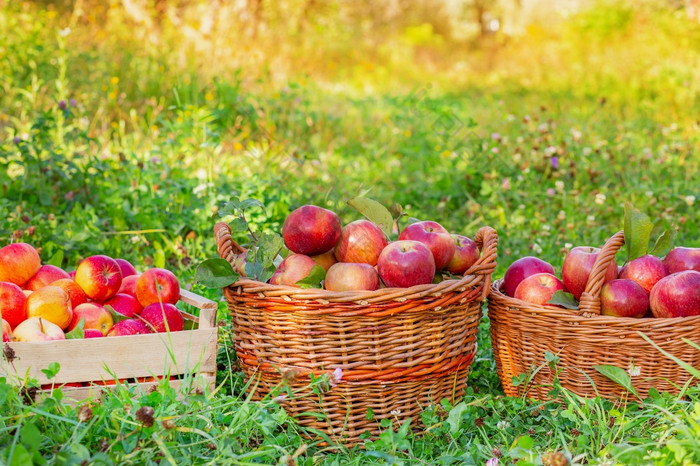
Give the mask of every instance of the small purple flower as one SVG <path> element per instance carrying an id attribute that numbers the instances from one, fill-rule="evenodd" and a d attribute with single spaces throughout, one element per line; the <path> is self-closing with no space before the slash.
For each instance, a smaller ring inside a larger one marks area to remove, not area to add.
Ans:
<path id="1" fill-rule="evenodd" d="M 495 132 L 491 134 L 491 139 L 495 140 L 497 141 L 501 139 L 501 135 L 499 133 Z"/>
<path id="2" fill-rule="evenodd" d="M 64 195 L 64 198 L 67 200 L 72 202 L 74 199 L 74 191 L 70 190 L 72 191 L 70 191 Z"/>
<path id="3" fill-rule="evenodd" d="M 501 188 L 504 190 L 510 190 L 511 186 L 510 183 L 509 178 L 504 178 L 501 184 Z"/>
<path id="4" fill-rule="evenodd" d="M 499 462 L 499 459 L 495 457 L 493 457 L 486 461 L 485 465 L 488 466 L 498 466 Z"/>
<path id="5" fill-rule="evenodd" d="M 67 105 L 65 101 L 64 100 L 60 100 L 62 101 L 59 101 L 58 105 L 61 110 L 65 110 L 67 109 Z"/>
<path id="6" fill-rule="evenodd" d="M 19 144 L 21 142 L 21 138 L 19 136 L 15 136 L 13 139 L 13 141 L 15 144 Z"/>
<path id="7" fill-rule="evenodd" d="M 72 107 L 76 107 L 77 105 L 77 103 L 75 99 L 73 98 L 72 97 L 69 101 L 69 103 Z"/>
<path id="8" fill-rule="evenodd" d="M 559 159 L 557 156 L 553 156 L 550 160 L 552 168 L 556 170 L 557 169 L 559 168 Z"/>
<path id="9" fill-rule="evenodd" d="M 161 159 L 156 156 L 152 156 L 149 161 L 150 161 L 151 164 L 156 164 L 160 163 Z"/>
<path id="10" fill-rule="evenodd" d="M 552 188 L 548 188 L 547 191 L 547 195 L 551 197 L 553 197 L 555 194 L 555 190 Z"/>
<path id="11" fill-rule="evenodd" d="M 285 401 L 287 397 L 287 395 L 286 394 L 282 394 L 272 399 L 277 403 L 281 403 Z"/>

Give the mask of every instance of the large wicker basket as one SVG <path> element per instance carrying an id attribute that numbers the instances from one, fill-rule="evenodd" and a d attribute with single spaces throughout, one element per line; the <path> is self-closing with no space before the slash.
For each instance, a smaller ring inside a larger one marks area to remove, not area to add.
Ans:
<path id="1" fill-rule="evenodd" d="M 492 228 L 484 227 L 473 238 L 482 251 L 481 257 L 462 278 L 408 288 L 387 288 L 374 291 L 335 292 L 267 284 L 243 278 L 224 290 L 233 319 L 236 352 L 253 391 L 253 399 L 259 399 L 282 385 L 287 386 L 296 394 L 282 401 L 283 406 L 301 425 L 322 431 L 337 443 L 354 444 L 365 431 L 376 437 L 382 419 L 418 421 L 421 410 L 446 398 L 453 400 L 463 395 L 469 368 L 476 351 L 476 336 L 482 312 L 481 307 L 489 289 L 492 273 L 496 265 L 497 234 Z M 219 255 L 230 262 L 240 249 L 232 239 L 229 226 L 221 222 L 214 227 Z M 324 390 L 314 392 L 309 387 L 311 375 L 333 374 L 336 379 L 341 379 Z"/>
<path id="2" fill-rule="evenodd" d="M 632 384 L 642 398 L 653 387 L 661 391 L 677 392 L 691 378 L 690 374 L 655 348 L 639 334 L 644 334 L 662 349 L 695 367 L 700 367 L 700 352 L 685 342 L 683 338 L 700 344 L 700 317 L 672 318 L 625 318 L 601 316 L 599 297 L 607 268 L 624 242 L 624 234 L 620 231 L 606 243 L 599 254 L 580 302 L 580 309 L 575 311 L 559 308 L 534 305 L 506 296 L 502 290 L 502 279 L 493 283 L 489 297 L 488 312 L 491 323 L 492 344 L 499 377 L 508 396 L 526 396 L 543 400 L 548 400 L 556 370 L 561 386 L 581 396 L 615 398 L 626 396 L 626 390 L 595 369 L 595 365 L 611 365 L 630 371 Z M 558 355 L 559 361 L 553 372 L 545 359 L 546 352 Z M 513 378 L 527 373 L 524 383 L 514 387 Z"/>

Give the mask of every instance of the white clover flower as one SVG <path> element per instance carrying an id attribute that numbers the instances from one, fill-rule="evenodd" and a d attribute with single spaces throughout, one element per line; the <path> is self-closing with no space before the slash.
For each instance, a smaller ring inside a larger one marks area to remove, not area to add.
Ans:
<path id="1" fill-rule="evenodd" d="M 587 157 L 588 156 L 592 153 L 592 149 L 589 147 L 585 147 L 582 152 L 583 155 Z"/>
<path id="2" fill-rule="evenodd" d="M 58 32 L 59 36 L 63 37 L 67 37 L 70 34 L 71 30 L 69 27 L 65 27 L 67 28 L 61 29 Z"/>
<path id="3" fill-rule="evenodd" d="M 520 163 L 522 160 L 522 155 L 519 153 L 514 153 L 512 157 L 513 157 L 513 161 L 516 163 Z"/>
<path id="4" fill-rule="evenodd" d="M 593 215 L 589 215 L 587 218 L 587 223 L 589 224 L 593 224 L 595 221 L 595 217 Z"/>
<path id="5" fill-rule="evenodd" d="M 500 430 L 506 429 L 506 428 L 510 427 L 510 423 L 507 421 L 502 420 L 497 423 L 497 428 Z"/>
<path id="6" fill-rule="evenodd" d="M 132 236 L 131 238 L 131 242 L 134 244 L 138 243 L 140 241 L 140 237 L 138 236 Z"/>
<path id="7" fill-rule="evenodd" d="M 566 217 L 566 212 L 564 210 L 560 210 L 558 213 L 557 218 L 560 220 L 564 220 Z"/>
<path id="8" fill-rule="evenodd" d="M 634 361 L 631 361 L 627 372 L 631 377 L 635 377 L 641 375 L 641 371 L 640 367 L 635 366 L 633 362 Z"/>
<path id="9" fill-rule="evenodd" d="M 606 199 L 606 198 L 605 194 L 601 193 L 597 193 L 595 197 L 595 203 L 599 205 L 603 205 L 605 203 Z"/>
<path id="10" fill-rule="evenodd" d="M 397 417 L 401 414 L 401 410 L 399 409 L 395 409 L 390 412 L 390 414 L 391 414 L 396 417 Z"/>
<path id="11" fill-rule="evenodd" d="M 653 198 L 654 192 L 650 190 L 646 191 L 645 194 L 646 196 L 651 198 L 652 196 Z"/>
<path id="12" fill-rule="evenodd" d="M 538 254 L 541 254 L 542 252 L 542 248 L 539 244 L 535 243 L 533 243 L 531 247 L 534 252 Z"/>
<path id="13" fill-rule="evenodd" d="M 688 206 L 692 206 L 694 203 L 696 199 L 695 196 L 691 195 L 687 195 L 684 200 Z"/>
<path id="14" fill-rule="evenodd" d="M 565 243 L 564 247 L 567 249 L 571 249 L 573 246 L 573 244 L 571 243 Z"/>
<path id="15" fill-rule="evenodd" d="M 564 182 L 560 180 L 555 182 L 555 186 L 556 190 L 560 193 L 563 193 L 565 185 Z"/>
<path id="16" fill-rule="evenodd" d="M 550 147 L 545 148 L 545 155 L 550 156 L 551 156 L 557 153 L 557 148 L 553 146 L 548 146 Z"/>
<path id="17" fill-rule="evenodd" d="M 511 114 L 509 114 L 506 116 L 506 120 L 510 122 L 515 121 L 516 119 L 515 115 Z"/>
<path id="18" fill-rule="evenodd" d="M 572 138 L 577 141 L 581 139 L 582 135 L 581 131 L 572 128 L 571 131 Z"/>

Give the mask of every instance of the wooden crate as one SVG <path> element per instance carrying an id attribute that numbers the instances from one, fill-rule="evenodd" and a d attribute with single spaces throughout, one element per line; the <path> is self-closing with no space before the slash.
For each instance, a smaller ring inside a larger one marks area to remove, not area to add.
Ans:
<path id="1" fill-rule="evenodd" d="M 208 385 L 213 388 L 215 382 L 218 332 L 216 325 L 217 303 L 185 290 L 181 290 L 180 300 L 199 309 L 200 318 L 183 312 L 184 317 L 199 324 L 198 328 L 178 332 L 90 339 L 79 339 L 44 342 L 15 342 L 5 343 L 3 356 L 0 360 L 0 377 L 7 377 L 9 381 L 20 384 L 29 377 L 37 380 L 39 384 L 58 386 L 72 384 L 62 387 L 65 397 L 76 401 L 100 395 L 101 390 L 116 385 L 115 379 L 122 381 L 132 379 L 145 391 L 158 384 L 157 380 L 164 375 L 177 376 L 192 373 L 198 374 L 197 383 Z M 60 370 L 56 376 L 49 380 L 43 372 L 53 362 L 60 363 Z M 171 380 L 171 386 L 178 387 L 183 381 Z M 13 352 L 14 356 L 10 362 L 7 355 Z M 85 385 L 78 388 L 75 384 Z"/>

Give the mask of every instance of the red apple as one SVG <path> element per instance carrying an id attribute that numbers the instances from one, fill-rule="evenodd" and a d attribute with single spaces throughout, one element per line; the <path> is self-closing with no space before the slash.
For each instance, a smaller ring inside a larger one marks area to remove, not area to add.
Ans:
<path id="1" fill-rule="evenodd" d="M 151 326 L 154 331 L 160 333 L 168 331 L 181 331 L 184 327 L 184 319 L 180 311 L 174 305 L 167 303 L 154 303 L 144 308 L 140 316 L 147 324 Z"/>
<path id="2" fill-rule="evenodd" d="M 36 274 L 26 283 L 25 288 L 30 290 L 35 291 L 41 288 L 61 279 L 70 279 L 69 274 L 60 268 L 52 265 L 47 264 L 40 267 Z"/>
<path id="3" fill-rule="evenodd" d="M 23 321 L 27 318 L 27 298 L 20 287 L 14 283 L 6 282 L 0 282 L 0 316 L 5 321 L 13 328 Z"/>
<path id="4" fill-rule="evenodd" d="M 409 287 L 422 284 L 432 283 L 436 270 L 434 256 L 425 244 L 417 241 L 404 240 L 390 243 L 383 250 L 378 260 L 377 269 L 382 280 L 387 287 Z"/>
<path id="5" fill-rule="evenodd" d="M 316 264 L 323 268 L 328 273 L 329 268 L 337 262 L 335 255 L 334 250 L 332 250 L 325 253 L 311 257 L 316 263 Z"/>
<path id="6" fill-rule="evenodd" d="M 57 286 L 63 289 L 67 293 L 69 297 L 71 302 L 71 306 L 74 308 L 81 304 L 88 302 L 88 297 L 79 285 L 69 278 L 64 278 L 51 283 L 50 286 Z"/>
<path id="7" fill-rule="evenodd" d="M 77 270 L 73 270 L 69 272 L 68 271 L 69 277 L 73 280 L 75 280 L 75 278 Z"/>
<path id="8" fill-rule="evenodd" d="M 161 302 L 175 304 L 179 300 L 180 292 L 180 287 L 176 276 L 168 270 L 159 268 L 152 268 L 140 275 L 137 283 L 136 296 L 141 305 L 145 307 L 151 304 Z"/>
<path id="9" fill-rule="evenodd" d="M 380 284 L 379 277 L 376 270 L 372 265 L 365 263 L 347 263 L 339 262 L 330 267 L 325 278 L 325 289 L 333 291 L 372 290 L 378 289 Z"/>
<path id="10" fill-rule="evenodd" d="M 420 221 L 412 224 L 403 229 L 399 236 L 399 241 L 409 240 L 418 241 L 426 245 L 434 256 L 436 270 L 440 270 L 446 267 L 449 263 L 454 255 L 456 248 L 455 242 L 451 236 L 439 223 L 431 221 Z"/>
<path id="11" fill-rule="evenodd" d="M 307 277 L 316 263 L 311 257 L 301 254 L 292 254 L 282 261 L 270 280 L 270 283 L 276 285 L 284 285 L 293 286 L 299 281 Z"/>
<path id="12" fill-rule="evenodd" d="M 700 272 L 691 270 L 674 273 L 659 280 L 652 290 L 650 296 L 650 304 L 652 312 L 656 318 L 697 316 L 700 315 Z"/>
<path id="13" fill-rule="evenodd" d="M 247 277 L 246 273 L 245 268 L 247 261 L 248 250 L 244 248 L 242 252 L 234 255 L 234 260 L 232 266 L 233 270 L 237 273 L 242 277 Z"/>
<path id="14" fill-rule="evenodd" d="M 96 255 L 84 259 L 79 265 L 76 272 L 75 281 L 85 292 L 89 298 L 95 301 L 103 302 L 115 295 L 120 288 L 122 279 L 119 266 L 115 260 L 107 256 L 101 255 Z"/>
<path id="15" fill-rule="evenodd" d="M 9 323 L 4 319 L 0 319 L 0 323 L 2 338 L 2 342 L 8 342 L 12 340 L 12 329 Z"/>
<path id="16" fill-rule="evenodd" d="M 62 329 L 67 328 L 71 321 L 73 316 L 73 312 L 69 296 L 60 287 L 54 286 L 47 286 L 34 291 L 27 299 L 27 314 L 28 318 L 38 317 L 57 325 Z"/>
<path id="17" fill-rule="evenodd" d="M 513 262 L 506 271 L 503 280 L 503 287 L 506 295 L 514 297 L 515 291 L 519 284 L 527 277 L 540 273 L 556 274 L 552 265 L 536 257 L 530 256 L 525 256 Z"/>
<path id="18" fill-rule="evenodd" d="M 295 253 L 311 256 L 325 253 L 331 250 L 338 241 L 341 233 L 341 223 L 339 217 L 332 211 L 312 205 L 305 205 L 291 212 L 283 224 L 282 233 L 285 244 L 289 250 Z"/>
<path id="19" fill-rule="evenodd" d="M 140 275 L 130 275 L 123 279 L 119 291 L 118 289 L 118 294 L 127 294 L 132 296 L 136 299 L 136 291 L 138 279 Z"/>
<path id="20" fill-rule="evenodd" d="M 479 259 L 480 255 L 477 245 L 469 238 L 465 236 L 452 234 L 452 238 L 455 243 L 455 252 L 447 266 L 447 270 L 451 273 L 457 275 L 462 275 L 467 270 Z"/>
<path id="21" fill-rule="evenodd" d="M 122 275 L 122 279 L 128 276 L 138 275 L 138 273 L 134 267 L 131 263 L 124 259 L 119 258 L 114 260 L 119 266 Z"/>
<path id="22" fill-rule="evenodd" d="M 529 303 L 540 305 L 547 305 L 555 292 L 561 290 L 565 291 L 565 286 L 557 277 L 552 274 L 546 273 L 537 273 L 522 280 L 516 289 L 514 295 L 515 298 Z"/>
<path id="23" fill-rule="evenodd" d="M 76 327 L 81 319 L 84 321 L 84 329 L 92 329 L 99 330 L 103 335 L 107 334 L 114 324 L 112 316 L 106 308 L 99 304 L 92 302 L 88 302 L 80 305 L 74 309 L 73 316 L 70 325 L 67 330 L 70 331 Z"/>
<path id="24" fill-rule="evenodd" d="M 105 336 L 100 330 L 88 328 L 89 329 L 84 329 L 84 338 L 101 338 Z"/>
<path id="25" fill-rule="evenodd" d="M 623 267 L 619 274 L 619 278 L 632 280 L 639 284 L 649 294 L 654 285 L 662 278 L 668 275 L 667 269 L 661 259 L 651 255 L 645 255 L 631 261 Z"/>
<path id="26" fill-rule="evenodd" d="M 137 299 L 131 295 L 118 293 L 113 297 L 104 303 L 105 306 L 110 306 L 117 312 L 128 317 L 133 317 L 136 315 L 140 314 L 143 308 Z"/>
<path id="27" fill-rule="evenodd" d="M 127 320 L 120 321 L 114 324 L 106 336 L 108 337 L 125 336 L 151 333 L 145 323 L 140 320 L 134 319 L 125 319 Z"/>
<path id="28" fill-rule="evenodd" d="M 694 270 L 700 272 L 700 248 L 693 248 L 677 247 L 670 251 L 665 257 L 664 262 L 670 274 L 686 270 Z"/>
<path id="29" fill-rule="evenodd" d="M 37 252 L 31 245 L 24 243 L 14 243 L 0 248 L 0 281 L 13 283 L 19 286 L 23 286 L 32 276 L 34 276 L 41 266 L 41 261 Z"/>
<path id="30" fill-rule="evenodd" d="M 600 295 L 601 307 L 601 315 L 622 317 L 641 318 L 645 316 L 649 308 L 649 298 L 648 294 L 640 284 L 635 281 L 628 279 L 615 279 L 603 285 Z"/>
<path id="31" fill-rule="evenodd" d="M 341 234 L 335 249 L 335 257 L 340 262 L 365 263 L 373 266 L 377 264 L 378 258 L 381 252 L 387 244 L 387 240 L 383 231 L 375 224 L 367 220 L 358 220 L 348 224 L 342 229 Z"/>
<path id="32" fill-rule="evenodd" d="M 38 317 L 31 317 L 19 324 L 13 331 L 13 340 L 20 342 L 37 342 L 42 341 L 65 340 L 65 335 L 62 329 L 57 325 L 45 319 Z"/>
<path id="33" fill-rule="evenodd" d="M 578 300 L 584 291 L 590 274 L 600 249 L 586 246 L 574 247 L 567 255 L 562 266 L 562 280 L 568 291 Z M 604 278 L 605 283 L 617 278 L 618 274 L 618 267 L 614 260 L 610 262 Z"/>

